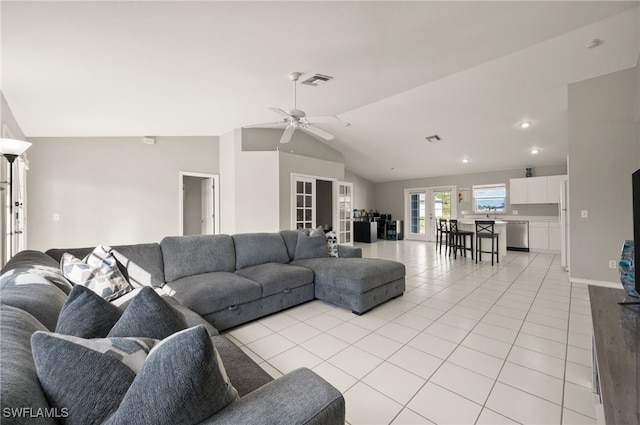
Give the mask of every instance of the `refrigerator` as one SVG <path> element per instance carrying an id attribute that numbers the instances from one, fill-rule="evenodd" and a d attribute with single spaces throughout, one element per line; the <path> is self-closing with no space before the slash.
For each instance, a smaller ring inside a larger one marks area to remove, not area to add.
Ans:
<path id="1" fill-rule="evenodd" d="M 561 264 L 564 269 L 568 271 L 570 266 L 569 261 L 570 244 L 569 231 L 570 227 L 569 208 L 569 181 L 566 180 L 561 181 L 559 207 L 560 226 L 561 244 Z"/>

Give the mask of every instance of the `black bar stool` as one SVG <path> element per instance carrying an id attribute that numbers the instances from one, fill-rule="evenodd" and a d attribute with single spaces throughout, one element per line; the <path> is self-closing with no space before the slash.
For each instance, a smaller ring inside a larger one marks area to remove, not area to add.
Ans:
<path id="1" fill-rule="evenodd" d="M 476 264 L 478 260 L 482 261 L 481 254 L 483 252 L 491 254 L 491 258 L 492 266 L 494 263 L 494 255 L 495 253 L 497 263 L 499 263 L 499 233 L 495 232 L 495 220 L 475 220 L 476 234 Z M 482 251 L 482 240 L 491 238 L 491 251 Z"/>
<path id="2" fill-rule="evenodd" d="M 457 258 L 457 251 L 460 250 L 460 253 L 466 257 L 466 251 L 470 251 L 472 260 L 474 258 L 473 253 L 473 240 L 474 232 L 471 231 L 461 230 L 458 227 L 458 220 L 456 219 L 449 220 L 450 226 L 450 233 L 452 241 L 453 250 L 454 254 L 454 259 Z M 470 239 L 470 245 L 471 246 L 467 247 L 467 235 Z"/>
<path id="3" fill-rule="evenodd" d="M 450 232 L 447 223 L 447 219 L 438 219 L 436 231 L 436 238 L 437 250 L 439 247 L 439 253 L 441 253 L 442 246 L 443 240 L 445 244 L 445 254 L 447 254 L 447 249 L 449 249 L 450 243 Z"/>

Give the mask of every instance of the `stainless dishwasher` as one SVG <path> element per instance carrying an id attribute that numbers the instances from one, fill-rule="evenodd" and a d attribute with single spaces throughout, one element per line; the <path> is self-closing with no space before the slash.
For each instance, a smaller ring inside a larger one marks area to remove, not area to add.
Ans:
<path id="1" fill-rule="evenodd" d="M 507 235 L 507 248 L 508 250 L 529 252 L 529 234 L 528 230 L 529 225 L 528 221 L 507 221 L 506 227 Z"/>

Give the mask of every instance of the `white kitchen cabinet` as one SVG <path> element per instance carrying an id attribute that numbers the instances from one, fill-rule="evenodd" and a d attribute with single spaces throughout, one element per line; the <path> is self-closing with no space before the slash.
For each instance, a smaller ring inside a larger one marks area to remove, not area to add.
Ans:
<path id="1" fill-rule="evenodd" d="M 559 253 L 561 249 L 560 234 L 560 222 L 538 221 L 529 221 L 529 247 L 531 251 L 554 253 Z"/>
<path id="2" fill-rule="evenodd" d="M 561 228 L 559 222 L 548 222 L 549 228 L 549 250 L 560 251 L 561 249 Z"/>
<path id="3" fill-rule="evenodd" d="M 529 203 L 535 203 L 533 204 L 543 203 L 547 203 L 548 201 L 547 183 L 548 181 L 547 177 L 532 177 L 528 179 L 528 197 Z"/>
<path id="4" fill-rule="evenodd" d="M 510 204 L 533 204 L 558 203 L 560 196 L 560 182 L 567 179 L 567 175 L 558 175 L 556 176 L 548 176 L 524 178 L 510 179 L 510 196 L 509 200 Z"/>
<path id="5" fill-rule="evenodd" d="M 529 246 L 530 250 L 549 250 L 549 228 L 547 222 L 539 222 L 529 221 Z"/>
<path id="6" fill-rule="evenodd" d="M 528 186 L 527 179 L 510 179 L 510 197 L 509 202 L 512 204 L 523 204 L 528 203 Z"/>

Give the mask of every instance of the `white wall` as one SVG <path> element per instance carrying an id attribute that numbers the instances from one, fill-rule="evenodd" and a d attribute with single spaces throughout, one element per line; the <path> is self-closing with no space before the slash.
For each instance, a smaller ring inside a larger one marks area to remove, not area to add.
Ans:
<path id="1" fill-rule="evenodd" d="M 28 188 L 29 210 L 28 248 L 42 250 L 57 247 L 72 247 L 125 244 L 158 241 L 165 236 L 179 234 L 179 171 L 185 171 L 218 174 L 218 137 L 158 137 L 156 145 L 145 145 L 140 137 L 120 137 L 116 138 L 29 138 L 33 145 L 29 150 L 30 167 Z M 60 221 L 53 222 L 53 213 L 60 215 Z"/>
<path id="2" fill-rule="evenodd" d="M 279 193 L 278 152 L 274 149 L 270 151 L 243 151 L 243 139 L 245 130 L 237 129 L 222 136 L 220 143 L 221 215 L 221 233 L 232 234 L 254 232 L 274 232 L 279 230 L 279 209 L 278 205 Z"/>
<path id="3" fill-rule="evenodd" d="M 638 71 L 636 67 L 612 73 L 569 85 L 569 143 L 570 217 L 571 265 L 570 274 L 572 280 L 603 281 L 620 283 L 617 270 L 608 268 L 608 261 L 619 259 L 621 247 L 625 239 L 633 239 L 632 194 L 631 175 L 640 165 L 640 141 L 638 123 L 635 119 L 638 92 L 636 88 Z M 581 218 L 581 210 L 588 210 L 588 218 Z"/>
<path id="4" fill-rule="evenodd" d="M 354 192 L 353 208 L 361 210 L 363 209 L 368 210 L 377 208 L 376 201 L 376 185 L 372 182 L 354 173 L 347 169 L 345 173 L 344 181 L 353 183 L 353 194 Z"/>
<path id="5" fill-rule="evenodd" d="M 234 234 L 235 228 L 236 176 L 235 169 L 236 141 L 241 139 L 240 129 L 236 129 L 219 137 L 219 155 L 220 161 L 219 165 L 220 173 L 220 233 L 229 234 Z"/>

